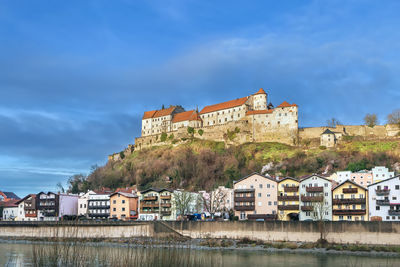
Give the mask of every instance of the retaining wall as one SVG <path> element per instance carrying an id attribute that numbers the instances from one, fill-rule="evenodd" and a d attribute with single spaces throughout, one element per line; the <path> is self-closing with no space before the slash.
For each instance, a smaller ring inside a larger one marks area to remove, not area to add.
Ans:
<path id="1" fill-rule="evenodd" d="M 0 237 L 7 237 L 48 238 L 52 237 L 95 238 L 117 238 L 183 236 L 194 238 L 217 238 L 240 239 L 245 237 L 258 240 L 269 241 L 315 242 L 320 238 L 320 234 L 318 222 L 267 222 L 239 221 L 237 222 L 145 222 L 115 223 L 94 223 L 73 225 L 69 224 L 35 222 L 25 223 L 0 223 Z M 326 238 L 328 242 L 343 243 L 351 243 L 385 245 L 400 245 L 400 222 L 326 222 Z"/>

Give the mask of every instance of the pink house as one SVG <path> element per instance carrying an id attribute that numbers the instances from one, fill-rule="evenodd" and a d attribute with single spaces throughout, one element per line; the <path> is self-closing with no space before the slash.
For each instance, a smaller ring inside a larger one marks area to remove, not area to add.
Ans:
<path id="1" fill-rule="evenodd" d="M 367 187 L 367 186 L 372 184 L 373 182 L 373 176 L 372 172 L 368 172 L 364 171 L 366 172 L 360 172 L 352 173 L 350 179 L 354 182 L 362 186 Z"/>
<path id="2" fill-rule="evenodd" d="M 234 182 L 234 206 L 235 216 L 238 216 L 241 221 L 247 219 L 252 220 L 259 219 L 270 220 L 276 218 L 277 210 L 277 183 L 274 179 L 261 175 L 257 173 L 253 173 L 239 180 Z"/>

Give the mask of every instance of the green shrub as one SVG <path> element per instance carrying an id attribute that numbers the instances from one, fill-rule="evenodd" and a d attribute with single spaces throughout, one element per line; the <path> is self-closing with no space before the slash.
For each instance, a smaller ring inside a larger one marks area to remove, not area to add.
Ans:
<path id="1" fill-rule="evenodd" d="M 124 159 L 125 157 L 125 155 L 123 151 L 122 150 L 119 154 L 121 159 Z"/>
<path id="2" fill-rule="evenodd" d="M 187 126 L 187 130 L 188 134 L 193 135 L 194 135 L 195 131 L 195 129 L 194 128 L 189 126 L 188 128 Z"/>
<path id="3" fill-rule="evenodd" d="M 198 133 L 201 137 L 202 136 L 204 132 L 201 128 L 200 130 L 199 128 Z"/>
<path id="4" fill-rule="evenodd" d="M 326 150 L 327 147 L 325 146 L 319 146 L 319 149 L 322 150 Z"/>
<path id="5" fill-rule="evenodd" d="M 168 134 L 167 136 L 167 133 L 163 132 L 161 135 L 161 140 L 160 138 L 161 142 L 165 142 L 167 138 Z"/>
<path id="6" fill-rule="evenodd" d="M 171 134 L 168 138 L 169 140 L 173 140 L 174 138 L 174 134 Z"/>
<path id="7" fill-rule="evenodd" d="M 344 135 L 343 137 L 342 135 L 342 140 L 346 142 L 350 142 L 354 140 L 353 139 L 356 137 L 354 136 Z"/>

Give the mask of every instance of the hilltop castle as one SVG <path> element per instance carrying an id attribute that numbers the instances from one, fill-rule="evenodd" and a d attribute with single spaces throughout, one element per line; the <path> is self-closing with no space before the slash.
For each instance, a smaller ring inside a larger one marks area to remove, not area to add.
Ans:
<path id="1" fill-rule="evenodd" d="M 109 160 L 119 160 L 137 150 L 153 146 L 177 144 L 184 142 L 188 139 L 193 137 L 200 139 L 224 142 L 226 144 L 242 144 L 248 142 L 277 142 L 291 145 L 295 145 L 304 142 L 309 143 L 313 141 L 316 146 L 331 147 L 336 146 L 343 136 L 359 136 L 365 139 L 386 138 L 395 138 L 400 135 L 400 129 L 398 125 L 390 124 L 371 127 L 364 125 L 336 125 L 336 127 L 314 127 L 298 128 L 298 106 L 285 101 L 276 107 L 272 103 L 268 103 L 267 93 L 261 88 L 254 94 L 241 98 L 207 106 L 200 111 L 196 110 L 185 111 L 182 106 L 172 106 L 158 110 L 144 112 L 142 120 L 141 137 L 135 138 L 135 145 L 130 145 L 123 151 L 108 156 Z"/>
<path id="2" fill-rule="evenodd" d="M 197 130 L 196 138 L 220 141 L 228 141 L 240 143 L 254 141 L 276 141 L 293 144 L 295 137 L 296 139 L 298 128 L 298 108 L 296 104 L 290 104 L 286 101 L 275 107 L 270 103 L 268 104 L 267 94 L 262 88 L 252 95 L 204 107 L 200 112 L 196 110 L 185 111 L 181 106 L 172 106 L 159 110 L 147 111 L 143 114 L 141 137 L 135 139 L 135 148 L 140 148 L 166 142 L 160 138 L 163 133 L 169 135 L 170 139 L 178 140 L 187 137 L 187 128 L 191 127 Z M 227 137 L 228 132 L 234 132 L 237 134 L 232 139 L 232 134 Z M 230 137 L 231 140 L 225 140 Z"/>

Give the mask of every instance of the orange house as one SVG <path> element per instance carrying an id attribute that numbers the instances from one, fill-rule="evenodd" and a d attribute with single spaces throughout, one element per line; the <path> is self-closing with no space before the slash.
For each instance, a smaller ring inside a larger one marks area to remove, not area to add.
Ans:
<path id="1" fill-rule="evenodd" d="M 138 216 L 138 197 L 136 194 L 119 191 L 114 193 L 110 195 L 110 218 L 114 218 L 120 220 L 136 220 Z"/>

